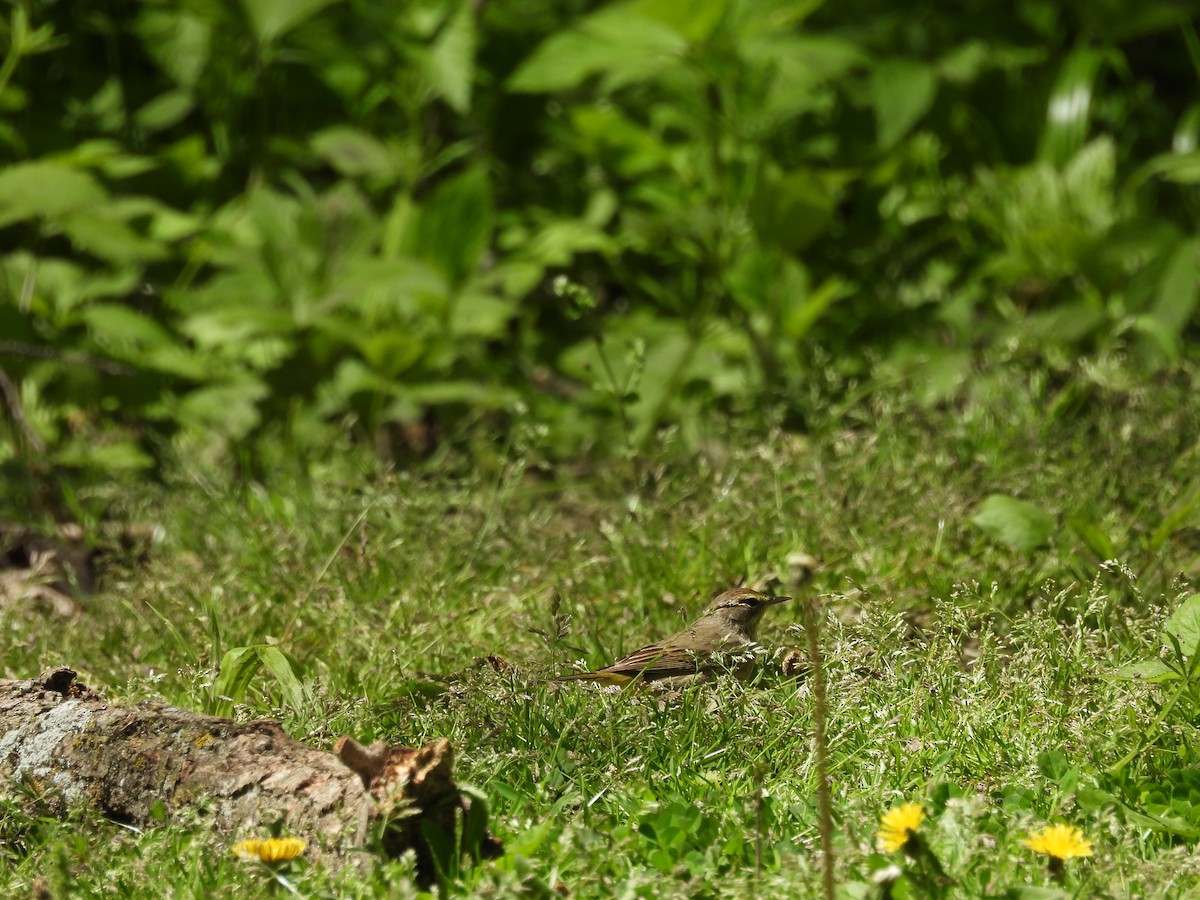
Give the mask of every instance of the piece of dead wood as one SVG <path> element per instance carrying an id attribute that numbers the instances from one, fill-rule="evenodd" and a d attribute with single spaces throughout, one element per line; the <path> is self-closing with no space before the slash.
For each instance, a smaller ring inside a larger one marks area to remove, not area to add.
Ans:
<path id="1" fill-rule="evenodd" d="M 0 607 L 28 602 L 63 617 L 76 615 L 83 611 L 78 598 L 92 593 L 95 586 L 94 552 L 86 543 L 78 526 L 60 526 L 55 534 L 44 533 L 18 523 L 0 522 Z"/>
<path id="2" fill-rule="evenodd" d="M 161 539 L 161 529 L 154 525 L 134 523 L 104 523 L 92 534 L 86 536 L 82 527 L 74 523 L 60 523 L 53 526 L 37 527 L 15 522 L 0 522 L 0 607 L 28 607 L 38 613 L 47 612 L 64 618 L 84 613 L 84 602 L 95 593 L 103 565 L 119 558 L 133 564 L 143 564 L 148 560 L 152 546 Z"/>
<path id="3" fill-rule="evenodd" d="M 274 720 L 241 723 L 158 704 L 110 705 L 100 695 L 75 680 L 75 672 L 63 666 L 26 681 L 0 680 L 0 791 L 10 791 L 18 783 L 58 813 L 84 802 L 120 822 L 148 827 L 188 809 L 199 810 L 219 830 L 248 836 L 279 828 L 307 840 L 315 856 L 337 864 L 356 854 L 361 861 L 372 844 L 391 857 L 413 849 L 420 881 L 433 882 L 450 846 L 478 858 L 497 855 L 501 846 L 481 825 L 482 808 L 475 807 L 452 779 L 453 749 L 443 738 L 413 749 L 377 743 L 367 748 L 344 735 L 330 754 L 292 740 Z"/>

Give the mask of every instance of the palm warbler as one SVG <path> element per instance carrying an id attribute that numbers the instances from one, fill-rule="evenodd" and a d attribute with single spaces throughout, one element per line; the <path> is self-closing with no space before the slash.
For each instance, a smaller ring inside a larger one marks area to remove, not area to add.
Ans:
<path id="1" fill-rule="evenodd" d="M 723 593 L 714 600 L 694 623 L 684 630 L 643 648 L 602 669 L 563 676 L 555 680 L 585 680 L 608 684 L 622 685 L 638 679 L 678 686 L 728 670 L 744 679 L 753 669 L 757 647 L 755 637 L 760 619 L 768 607 L 792 599 L 788 597 L 771 596 L 749 589 L 738 588 Z"/>

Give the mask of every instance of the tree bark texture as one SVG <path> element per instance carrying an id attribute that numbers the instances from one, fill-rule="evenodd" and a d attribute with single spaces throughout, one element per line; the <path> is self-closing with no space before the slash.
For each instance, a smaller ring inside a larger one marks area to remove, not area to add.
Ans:
<path id="1" fill-rule="evenodd" d="M 307 839 L 318 857 L 334 860 L 381 837 L 374 845 L 391 857 L 411 848 L 416 852 L 419 875 L 428 882 L 436 873 L 429 842 L 431 826 L 443 851 L 448 841 L 477 857 L 494 855 L 500 845 L 478 826 L 480 809 L 475 809 L 475 847 L 457 845 L 472 805 L 452 781 L 453 750 L 444 738 L 414 749 L 377 744 L 365 748 L 349 737 L 340 738 L 334 753 L 319 751 L 290 738 L 274 720 L 240 723 L 157 704 L 112 705 L 78 681 L 72 670 L 58 667 L 28 681 L 0 680 L 0 782 L 18 780 L 58 812 L 82 802 L 127 825 L 151 826 L 187 808 L 201 810 L 217 829 L 249 835 L 282 825 L 287 833 Z"/>

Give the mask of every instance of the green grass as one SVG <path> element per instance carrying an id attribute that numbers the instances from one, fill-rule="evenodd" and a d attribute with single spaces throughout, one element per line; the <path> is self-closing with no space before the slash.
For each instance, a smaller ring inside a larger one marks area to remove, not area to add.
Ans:
<path id="1" fill-rule="evenodd" d="M 598 665 L 678 626 L 714 592 L 738 581 L 788 583 L 787 554 L 807 551 L 825 562 L 812 584 L 823 614 L 838 881 L 849 896 L 869 896 L 871 872 L 889 861 L 873 849 L 880 813 L 902 800 L 926 804 L 925 838 L 964 898 L 1051 883 L 1045 863 L 1019 844 L 1031 830 L 1058 819 L 1081 827 L 1097 854 L 1067 863 L 1066 890 L 1077 896 L 1183 896 L 1200 873 L 1200 786 L 1186 773 L 1200 762 L 1196 725 L 1200 691 L 1186 690 L 1158 722 L 1169 688 L 1109 678 L 1118 665 L 1157 653 L 1160 628 L 1200 573 L 1200 515 L 1185 502 L 1198 488 L 1200 428 L 1195 370 L 1145 380 L 1117 361 L 1100 361 L 1064 373 L 995 359 L 950 398 L 935 400 L 883 370 L 861 400 L 832 409 L 809 435 L 714 433 L 708 454 L 689 458 L 665 439 L 650 469 L 653 483 L 636 498 L 617 464 L 542 471 L 534 448 L 439 459 L 421 472 L 388 474 L 354 450 L 307 476 L 237 489 L 192 475 L 126 498 L 124 516 L 162 525 L 166 536 L 147 565 L 113 571 L 79 622 L 53 622 L 31 607 L 5 610 L 5 677 L 27 677 L 50 665 L 69 664 L 116 701 L 151 697 L 196 710 L 209 709 L 215 668 L 228 649 L 277 641 L 299 667 L 303 696 L 291 704 L 280 681 L 260 670 L 233 710 L 239 720 L 276 715 L 296 738 L 327 748 L 340 733 L 409 744 L 444 735 L 456 746 L 459 778 L 486 791 L 507 856 L 466 871 L 452 890 L 475 896 L 548 895 L 559 882 L 576 897 L 818 896 L 820 880 L 810 684 L 767 674 L 753 684 L 722 683 L 672 699 L 651 691 L 612 693 L 543 681 L 582 660 Z M 57 895 L 245 896 L 268 882 L 228 854 L 228 839 L 184 822 L 134 834 L 82 810 L 60 823 L 17 796 L 0 808 L 0 894 L 21 894 L 40 875 Z M 1028 553 L 997 541 L 970 521 L 991 494 L 1018 497 L 1056 516 L 1048 545 Z M 299 891 L 312 896 L 393 896 L 413 892 L 411 866 L 402 859 L 352 881 L 301 861 L 288 870 Z M 804 647 L 795 603 L 771 612 L 761 634 L 771 644 Z"/>

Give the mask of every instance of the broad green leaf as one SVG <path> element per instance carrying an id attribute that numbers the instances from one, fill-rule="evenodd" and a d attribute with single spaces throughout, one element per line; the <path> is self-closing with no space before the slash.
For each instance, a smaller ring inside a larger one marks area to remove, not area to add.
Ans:
<path id="1" fill-rule="evenodd" d="M 429 53 L 420 60 L 426 76 L 435 89 L 457 113 L 466 113 L 470 107 L 472 82 L 475 69 L 475 57 L 477 38 L 473 3 L 463 0 L 454 14 L 439 34 Z"/>
<path id="2" fill-rule="evenodd" d="M 450 333 L 457 338 L 473 338 L 496 339 L 502 338 L 516 312 L 516 305 L 511 301 L 498 297 L 491 293 L 476 289 L 471 285 L 456 297 L 451 310 Z"/>
<path id="3" fill-rule="evenodd" d="M 166 207 L 162 207 L 152 214 L 147 230 L 148 235 L 155 241 L 167 243 L 194 236 L 202 227 L 203 223 L 200 217 Z"/>
<path id="4" fill-rule="evenodd" d="M 40 217 L 54 221 L 75 210 L 102 207 L 109 195 L 91 174 L 49 162 L 31 162 L 9 166 L 0 171 L 0 227 L 22 220 Z"/>
<path id="5" fill-rule="evenodd" d="M 493 209 L 489 182 L 483 168 L 476 166 L 442 183 L 422 206 L 416 227 L 416 249 L 419 256 L 438 265 L 454 287 L 460 286 L 475 269 L 491 238 Z"/>
<path id="6" fill-rule="evenodd" d="M 687 38 L 690 43 L 701 43 L 709 38 L 730 7 L 730 0 L 637 0 L 631 7 L 631 12 L 667 26 Z"/>
<path id="7" fill-rule="evenodd" d="M 117 210 L 110 204 L 106 210 L 100 211 L 76 210 L 61 216 L 59 222 L 63 231 L 77 248 L 111 263 L 131 263 L 161 259 L 167 256 L 167 249 L 158 242 L 141 236 L 125 222 L 113 215 Z"/>
<path id="8" fill-rule="evenodd" d="M 971 522 L 995 539 L 1025 552 L 1032 552 L 1046 545 L 1056 529 L 1056 518 L 1030 503 L 1002 495 L 992 495 L 981 504 Z"/>
<path id="9" fill-rule="evenodd" d="M 792 253 L 800 251 L 823 232 L 831 223 L 837 198 L 835 192 L 821 174 L 810 170 L 800 170 L 777 177 L 764 177 L 751 205 L 751 218 L 756 233 L 763 242 Z"/>
<path id="10" fill-rule="evenodd" d="M 179 401 L 178 418 L 184 424 L 196 426 L 225 438 L 235 440 L 244 437 L 262 421 L 257 402 L 270 394 L 267 386 L 257 379 L 248 377 L 232 383 L 215 383 L 187 394 Z"/>
<path id="11" fill-rule="evenodd" d="M 119 347 L 133 345 L 148 347 L 173 343 L 172 338 L 168 331 L 152 319 L 126 306 L 114 304 L 98 303 L 89 306 L 82 310 L 81 317 L 99 344 Z"/>
<path id="12" fill-rule="evenodd" d="M 230 306 L 197 313 L 183 321 L 179 327 L 180 332 L 189 337 L 202 349 L 232 349 L 257 340 L 264 336 L 291 334 L 295 328 L 294 318 L 286 312 L 252 307 Z"/>
<path id="13" fill-rule="evenodd" d="M 1076 791 L 1076 800 L 1081 810 L 1090 813 L 1098 812 L 1107 808 L 1118 806 L 1120 802 L 1115 795 L 1107 791 L 1087 785 L 1083 785 Z"/>
<path id="14" fill-rule="evenodd" d="M 1133 331 L 1143 339 L 1141 343 L 1143 349 L 1147 349 L 1148 361 L 1152 363 L 1163 360 L 1177 360 L 1180 350 L 1178 336 L 1157 319 L 1147 314 L 1136 317 L 1133 321 Z"/>
<path id="15" fill-rule="evenodd" d="M 889 59 L 876 63 L 871 73 L 871 94 L 877 126 L 877 140 L 880 147 L 889 148 L 905 135 L 929 109 L 935 97 L 937 82 L 934 69 L 926 64 L 904 59 Z"/>
<path id="16" fill-rule="evenodd" d="M 339 0 L 240 0 L 244 9 L 258 43 L 262 46 L 267 46 L 273 43 L 284 34 Z"/>
<path id="17" fill-rule="evenodd" d="M 82 142 L 43 161 L 75 169 L 97 171 L 110 179 L 123 179 L 142 174 L 160 167 L 161 161 L 149 156 L 131 154 L 126 148 L 116 141 L 104 139 L 96 139 Z"/>
<path id="18" fill-rule="evenodd" d="M 752 313 L 769 313 L 776 298 L 773 290 L 781 280 L 798 283 L 801 288 L 806 287 L 807 274 L 796 260 L 784 257 L 772 248 L 753 245 L 736 256 L 724 274 L 724 281 L 734 300 L 746 311 Z"/>
<path id="19" fill-rule="evenodd" d="M 1070 202 L 1079 215 L 1097 231 L 1109 224 L 1114 217 L 1113 187 L 1116 177 L 1116 145 L 1110 136 L 1102 136 L 1082 146 L 1062 167 L 1062 177 Z"/>
<path id="20" fill-rule="evenodd" d="M 1190 596 L 1177 608 L 1164 625 L 1164 631 L 1172 635 L 1179 641 L 1180 647 L 1184 655 L 1190 658 L 1200 651 L 1200 593 Z"/>
<path id="21" fill-rule="evenodd" d="M 989 48 L 983 41 L 973 40 L 956 46 L 942 57 L 936 64 L 936 70 L 939 77 L 947 82 L 963 84 L 971 84 L 989 62 Z"/>
<path id="22" fill-rule="evenodd" d="M 136 29 L 146 51 L 179 87 L 189 91 L 195 87 L 210 58 L 212 26 L 199 16 L 187 11 L 179 4 L 167 11 L 146 10 L 137 19 Z"/>
<path id="23" fill-rule="evenodd" d="M 352 298 L 353 306 L 367 323 L 380 326 L 442 312 L 447 308 L 450 287 L 447 278 L 429 261 L 398 255 L 387 259 L 364 256 L 349 260 L 338 286 L 338 293 Z"/>
<path id="24" fill-rule="evenodd" d="M 738 54 L 748 68 L 759 68 L 768 73 L 767 92 L 760 102 L 749 104 L 741 115 L 745 117 L 746 127 L 756 134 L 765 134 L 794 120 L 797 115 L 814 110 L 829 102 L 829 94 L 821 87 L 845 76 L 850 70 L 866 63 L 867 59 L 860 46 L 829 35 L 801 34 L 780 31 L 776 29 L 765 33 L 738 34 Z"/>
<path id="25" fill-rule="evenodd" d="M 194 108 L 195 104 L 191 95 L 181 90 L 172 90 L 161 94 L 141 107 L 135 115 L 135 121 L 139 128 L 148 132 L 154 132 L 169 128 L 181 122 Z"/>
<path id="26" fill-rule="evenodd" d="M 310 138 L 310 145 L 314 153 L 328 163 L 341 174 L 349 176 L 369 176 L 385 179 L 391 179 L 398 173 L 400 166 L 394 153 L 383 143 L 367 132 L 349 125 L 336 125 L 318 132 Z"/>
<path id="27" fill-rule="evenodd" d="M 398 378 L 415 364 L 429 348 L 428 343 L 410 328 L 394 328 L 375 331 L 362 335 L 359 346 L 364 359 L 371 367 L 371 381 L 361 376 L 350 366 L 358 364 L 348 360 L 339 366 L 337 377 L 338 387 L 343 390 L 381 390 L 387 387 L 387 379 Z"/>
<path id="28" fill-rule="evenodd" d="M 566 90 L 577 86 L 593 75 L 604 75 L 610 88 L 644 79 L 681 61 L 687 47 L 686 38 L 673 29 L 637 14 L 635 3 L 620 3 L 601 10 L 585 19 L 572 29 L 556 33 L 541 44 L 510 78 L 508 88 L 515 92 L 548 92 Z"/>
<path id="29" fill-rule="evenodd" d="M 1112 677 L 1125 680 L 1142 681 L 1153 683 L 1164 683 L 1177 680 L 1181 677 L 1161 660 L 1154 658 L 1150 658 L 1133 662 L 1119 667 L 1113 672 Z"/>
<path id="30" fill-rule="evenodd" d="M 1071 764 L 1065 754 L 1058 750 L 1046 750 L 1039 754 L 1037 760 L 1037 766 L 1042 775 L 1049 780 L 1060 786 L 1069 779 L 1078 777 L 1078 772 Z M 1068 791 L 1074 788 L 1063 788 Z"/>

